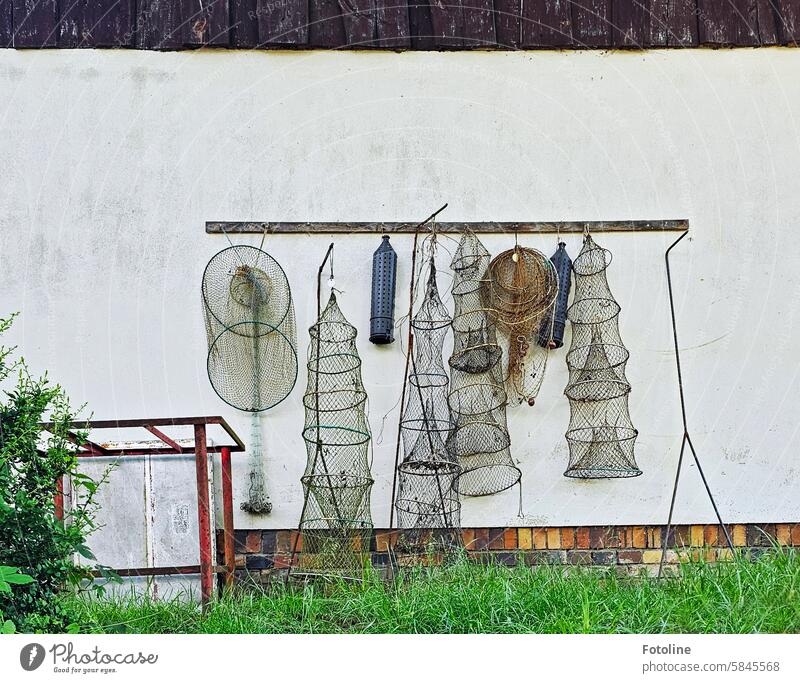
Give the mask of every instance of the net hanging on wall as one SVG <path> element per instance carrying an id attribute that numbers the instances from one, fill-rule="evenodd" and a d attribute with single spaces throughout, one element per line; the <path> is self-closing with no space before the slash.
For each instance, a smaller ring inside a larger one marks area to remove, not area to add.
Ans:
<path id="1" fill-rule="evenodd" d="M 503 379 L 502 350 L 497 341 L 491 310 L 487 307 L 482 291 L 487 283 L 490 254 L 474 234 L 465 232 L 452 261 L 454 312 L 452 325 L 454 335 L 453 352 L 449 360 L 451 374 L 448 401 L 455 427 L 449 438 L 448 447 L 463 468 L 455 486 L 460 494 L 471 496 L 489 495 L 508 489 L 520 480 L 521 474 L 510 455 L 510 439 L 506 421 L 507 398 Z"/>
<path id="2" fill-rule="evenodd" d="M 581 251 L 572 264 L 575 277 L 575 296 L 566 314 L 572 326 L 572 342 L 566 358 L 570 377 L 565 392 L 570 404 L 570 423 L 566 434 L 570 455 L 566 476 L 576 478 L 617 478 L 634 477 L 641 474 L 633 455 L 637 431 L 632 424 L 628 409 L 628 398 L 631 388 L 625 373 L 629 353 L 621 339 L 618 323 L 620 308 L 608 286 L 606 271 L 611 261 L 611 252 L 597 245 L 587 233 Z"/>
<path id="3" fill-rule="evenodd" d="M 443 359 L 443 345 L 451 324 L 451 318 L 440 298 L 434 262 L 431 257 L 429 275 L 422 304 L 411 322 L 413 345 L 408 382 L 408 393 L 400 421 L 400 429 L 403 447 L 403 457 L 398 469 L 398 492 L 395 504 L 399 530 L 398 549 L 406 553 L 447 551 L 460 545 L 460 503 L 456 483 L 461 470 L 457 456 L 446 447 L 453 427 L 448 404 L 448 378 Z"/>
<path id="4" fill-rule="evenodd" d="M 388 344 L 394 341 L 394 323 L 395 295 L 397 264 L 397 255 L 390 243 L 389 235 L 383 235 L 381 244 L 373 255 L 370 324 L 370 342 L 377 344 Z"/>
<path id="5" fill-rule="evenodd" d="M 557 249 L 550 259 L 554 266 L 558 277 L 558 293 L 553 307 L 549 315 L 545 317 L 540 328 L 538 342 L 539 346 L 550 349 L 562 348 L 566 324 L 566 316 L 571 285 L 572 269 L 572 261 L 567 252 L 565 243 L 559 241 Z"/>
<path id="6" fill-rule="evenodd" d="M 558 293 L 558 280 L 554 264 L 538 250 L 517 245 L 512 249 L 502 252 L 489 263 L 489 274 L 484 287 L 484 297 L 493 322 L 507 340 L 507 367 L 505 376 L 508 393 L 522 402 L 533 404 L 541 386 L 546 366 L 547 352 L 535 343 L 544 320 L 549 319 Z"/>
<path id="7" fill-rule="evenodd" d="M 207 263 L 202 280 L 202 294 L 208 345 L 207 370 L 212 387 L 219 397 L 234 408 L 252 413 L 251 440 L 249 451 L 250 471 L 249 497 L 241 508 L 252 513 L 269 513 L 271 508 L 264 481 L 259 413 L 274 407 L 285 399 L 295 385 L 298 369 L 296 350 L 296 324 L 291 292 L 285 273 L 277 261 L 261 249 L 247 245 L 238 245 L 221 250 Z"/>
<path id="8" fill-rule="evenodd" d="M 370 508 L 370 494 L 373 481 L 370 470 L 369 447 L 371 437 L 365 410 L 367 399 L 361 376 L 361 361 L 356 346 L 356 330 L 345 318 L 338 305 L 335 293 L 331 292 L 330 298 L 317 323 L 310 328 L 311 340 L 307 365 L 309 382 L 304 396 L 305 420 L 303 435 L 307 451 L 307 464 L 301 480 L 305 498 L 300 524 L 302 539 L 296 573 L 305 574 L 336 575 L 347 578 L 360 578 L 363 567 L 368 560 L 373 526 Z"/>

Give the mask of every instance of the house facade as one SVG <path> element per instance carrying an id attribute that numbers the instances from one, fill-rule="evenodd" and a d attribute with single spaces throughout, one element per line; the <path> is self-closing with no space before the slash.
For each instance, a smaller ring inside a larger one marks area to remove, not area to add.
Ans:
<path id="1" fill-rule="evenodd" d="M 800 544 L 800 476 L 796 409 L 800 248 L 792 230 L 800 210 L 800 51 L 792 48 L 800 30 L 800 7 L 795 0 L 645 3 L 622 0 L 392 4 L 384 2 L 203 2 L 194 7 L 175 1 L 78 3 L 0 1 L 0 109 L 4 134 L 0 143 L 0 312 L 21 312 L 7 343 L 16 343 L 34 370 L 47 371 L 98 419 L 221 414 L 247 442 L 250 418 L 220 401 L 208 382 L 200 282 L 205 264 L 228 240 L 205 230 L 207 221 L 377 222 L 421 220 L 447 201 L 447 222 L 688 220 L 689 235 L 671 256 L 688 423 L 711 490 L 739 545 L 761 545 L 766 533 Z M 628 562 L 637 566 L 655 560 L 668 512 L 683 433 L 664 258 L 675 232 L 596 233 L 595 240 L 614 254 L 608 280 L 619 303 L 621 333 L 629 350 L 630 414 L 639 433 L 636 454 L 642 477 L 580 482 L 562 476 L 568 460 L 565 348 L 550 353 L 544 384 L 535 406 L 508 407 L 513 459 L 522 471 L 522 489 L 463 501 L 462 522 L 470 548 L 507 553 L 539 550 L 560 561 Z M 380 244 L 379 234 L 326 234 L 309 231 L 265 236 L 264 249 L 282 264 L 292 289 L 297 318 L 300 377 L 288 399 L 262 417 L 264 472 L 274 509 L 266 516 L 235 509 L 239 564 L 266 569 L 288 547 L 302 508 L 304 363 L 316 310 L 316 270 L 332 240 L 341 309 L 357 329 L 372 435 L 372 516 L 377 528 L 388 528 L 405 352 L 403 327 L 387 347 L 369 344 L 371 255 Z M 193 462 L 140 458 L 115 468 L 106 489 L 105 526 L 95 538 L 99 558 L 117 566 L 176 565 L 197 553 Z M 674 513 L 682 539 L 696 545 L 721 545 L 712 508 L 693 460 L 683 470 Z M 397 318 L 407 309 L 412 235 L 399 233 L 390 239 L 398 255 Z M 234 457 L 233 488 L 237 503 L 248 495 L 247 459 Z M 519 242 L 549 254 L 556 249 L 556 233 L 518 235 Z M 454 243 L 443 235 L 437 257 L 445 290 Z M 514 245 L 512 234 L 488 234 L 483 239 L 493 255 Z M 574 257 L 581 247 L 580 234 L 561 235 Z M 241 234 L 231 241 L 259 246 L 261 234 Z"/>

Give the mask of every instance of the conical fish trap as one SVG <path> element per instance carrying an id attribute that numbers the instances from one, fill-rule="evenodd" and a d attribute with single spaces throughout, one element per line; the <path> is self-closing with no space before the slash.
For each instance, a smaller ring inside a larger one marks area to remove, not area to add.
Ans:
<path id="1" fill-rule="evenodd" d="M 452 324 L 454 339 L 454 347 L 449 363 L 452 368 L 469 373 L 479 373 L 491 370 L 501 359 L 502 351 L 496 339 L 496 331 L 490 317 L 491 312 L 485 304 L 482 291 L 487 282 L 490 254 L 474 234 L 466 233 L 462 238 L 452 260 L 454 312 Z"/>
<path id="2" fill-rule="evenodd" d="M 413 344 L 406 402 L 400 420 L 400 429 L 403 447 L 403 457 L 398 469 L 398 492 L 395 503 L 399 530 L 398 550 L 407 553 L 435 553 L 449 550 L 460 543 L 460 501 L 455 485 L 461 470 L 458 459 L 447 447 L 453 424 L 448 405 L 448 379 L 443 360 L 443 345 L 452 321 L 441 300 L 436 283 L 436 270 L 431 258 L 429 276 L 422 304 L 412 320 Z"/>
<path id="3" fill-rule="evenodd" d="M 303 435 L 307 450 L 307 464 L 301 479 L 305 498 L 300 524 L 302 540 L 296 573 L 334 575 L 349 578 L 360 578 L 363 567 L 369 560 L 369 546 L 373 528 L 370 509 L 371 476 L 369 458 L 370 433 L 365 411 L 367 396 L 361 379 L 361 361 L 356 348 L 356 329 L 346 321 L 338 305 L 335 294 L 331 293 L 329 301 L 316 324 L 310 328 L 311 341 L 307 365 L 309 382 L 304 396 L 305 420 Z"/>
<path id="4" fill-rule="evenodd" d="M 449 360 L 451 371 L 448 402 L 455 428 L 448 438 L 448 448 L 458 459 L 463 471 L 455 483 L 461 495 L 476 496 L 490 495 L 509 488 L 520 480 L 521 473 L 512 460 L 506 418 L 507 398 L 502 371 L 502 349 L 497 342 L 493 313 L 487 304 L 483 291 L 487 284 L 490 255 L 475 235 L 467 232 L 462 238 L 451 264 L 454 274 L 453 294 L 454 304 L 453 330 L 454 334 L 453 352 Z"/>
<path id="5" fill-rule="evenodd" d="M 619 305 L 614 299 L 607 282 L 606 270 L 611 261 L 611 253 L 595 244 L 591 236 L 586 235 L 582 250 L 573 263 L 575 278 L 575 298 L 567 312 L 572 328 L 572 342 L 566 358 L 569 371 L 569 380 L 565 392 L 570 404 L 570 424 L 566 436 L 571 454 L 565 476 L 576 478 L 619 478 L 634 477 L 641 474 L 634 457 L 634 448 L 637 432 L 632 424 L 628 409 L 628 398 L 631 388 L 625 374 L 629 353 L 622 342 L 618 325 Z"/>

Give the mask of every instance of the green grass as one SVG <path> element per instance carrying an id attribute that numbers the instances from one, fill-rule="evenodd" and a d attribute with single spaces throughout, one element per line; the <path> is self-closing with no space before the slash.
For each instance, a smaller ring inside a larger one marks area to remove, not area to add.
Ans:
<path id="1" fill-rule="evenodd" d="M 240 590 L 217 600 L 203 615 L 195 605 L 179 600 L 156 602 L 140 597 L 93 600 L 70 597 L 69 606 L 82 630 L 90 632 L 177 633 L 649 633 L 713 632 L 717 633 L 800 632 L 800 554 L 791 550 L 772 550 L 756 561 L 744 559 L 713 565 L 694 563 L 683 565 L 680 576 L 663 580 L 617 577 L 613 570 L 573 569 L 566 574 L 558 567 L 512 568 L 471 564 L 465 561 L 449 567 L 411 570 L 394 584 L 385 584 L 376 577 L 367 577 L 363 583 L 275 585 L 268 589 Z"/>

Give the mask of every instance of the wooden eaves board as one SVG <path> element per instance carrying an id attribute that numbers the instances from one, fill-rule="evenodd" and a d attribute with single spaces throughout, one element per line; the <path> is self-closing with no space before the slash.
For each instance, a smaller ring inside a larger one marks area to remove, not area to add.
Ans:
<path id="1" fill-rule="evenodd" d="M 386 49 L 390 50 L 537 49 L 639 49 L 658 48 L 795 46 L 800 38 L 800 0 L 517 0 L 272 0 L 0 0 L 0 47 L 27 48 L 126 48 L 150 50 L 183 50 L 201 47 L 235 49 Z"/>

